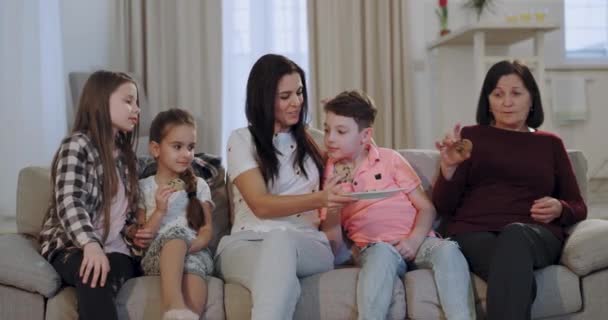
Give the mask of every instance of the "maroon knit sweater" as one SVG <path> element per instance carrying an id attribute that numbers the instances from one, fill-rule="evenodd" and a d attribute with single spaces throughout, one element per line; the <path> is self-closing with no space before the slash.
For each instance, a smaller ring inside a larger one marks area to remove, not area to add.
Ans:
<path id="1" fill-rule="evenodd" d="M 483 125 L 462 128 L 461 136 L 473 141 L 473 150 L 470 158 L 459 166 L 449 182 L 440 174 L 433 189 L 433 201 L 440 215 L 452 215 L 447 228 L 448 235 L 479 231 L 500 231 L 506 225 L 516 222 L 544 225 L 560 239 L 564 239 L 564 228 L 586 218 L 587 208 L 583 200 L 570 162 L 561 139 L 554 135 L 543 131 L 529 132 L 516 132 Z M 535 200 L 545 196 L 551 196 L 561 201 L 563 207 L 562 216 L 548 224 L 537 222 L 531 218 L 530 208 Z"/>

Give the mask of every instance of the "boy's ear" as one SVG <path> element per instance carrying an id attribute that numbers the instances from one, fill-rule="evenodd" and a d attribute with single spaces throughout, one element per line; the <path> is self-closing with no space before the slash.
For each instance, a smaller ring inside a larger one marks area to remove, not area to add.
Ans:
<path id="1" fill-rule="evenodd" d="M 152 157 L 156 159 L 159 157 L 160 153 L 160 146 L 157 142 L 153 141 L 150 141 L 149 144 L 149 152 L 152 156 Z"/>
<path id="2" fill-rule="evenodd" d="M 362 144 L 366 145 L 371 143 L 373 138 L 373 128 L 371 127 L 369 127 L 362 130 Z"/>

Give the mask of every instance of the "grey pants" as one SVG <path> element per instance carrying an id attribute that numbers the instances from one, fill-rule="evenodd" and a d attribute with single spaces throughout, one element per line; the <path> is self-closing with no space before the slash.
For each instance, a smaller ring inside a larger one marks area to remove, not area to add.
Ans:
<path id="1" fill-rule="evenodd" d="M 242 232 L 222 238 L 216 264 L 222 276 L 227 283 L 238 283 L 250 290 L 253 304 L 251 319 L 277 320 L 292 319 L 301 290 L 298 278 L 332 270 L 334 258 L 327 239 L 322 232 L 276 231 L 256 233 L 252 232 Z"/>

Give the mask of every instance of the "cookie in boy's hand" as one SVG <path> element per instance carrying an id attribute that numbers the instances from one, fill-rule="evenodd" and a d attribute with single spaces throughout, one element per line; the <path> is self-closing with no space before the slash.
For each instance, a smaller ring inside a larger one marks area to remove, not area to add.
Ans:
<path id="1" fill-rule="evenodd" d="M 334 175 L 342 176 L 342 179 L 337 183 L 352 183 L 353 181 L 353 176 L 352 172 L 353 170 L 352 165 L 342 164 L 337 162 L 334 166 Z"/>
<path id="2" fill-rule="evenodd" d="M 468 139 L 463 139 L 457 142 L 455 148 L 458 153 L 463 154 L 470 154 L 472 150 L 473 146 L 472 142 Z"/>
<path id="3" fill-rule="evenodd" d="M 170 180 L 168 183 L 168 185 L 174 189 L 176 191 L 184 190 L 185 186 L 185 182 L 182 180 L 178 178 L 177 178 Z"/>

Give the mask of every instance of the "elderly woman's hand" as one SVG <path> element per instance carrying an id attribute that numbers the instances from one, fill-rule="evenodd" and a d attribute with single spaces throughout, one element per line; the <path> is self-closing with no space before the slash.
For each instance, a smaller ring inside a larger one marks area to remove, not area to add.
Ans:
<path id="1" fill-rule="evenodd" d="M 536 221 L 544 223 L 549 223 L 555 219 L 560 217 L 563 209 L 562 203 L 557 199 L 547 196 L 542 198 L 535 200 L 530 210 L 532 218 Z"/>
<path id="2" fill-rule="evenodd" d="M 436 148 L 439 150 L 441 159 L 441 167 L 444 177 L 448 180 L 450 180 L 457 166 L 466 160 L 471 156 L 472 144 L 469 140 L 461 138 L 461 124 L 456 124 L 451 135 L 450 133 L 446 134 L 443 140 L 435 143 Z"/>

